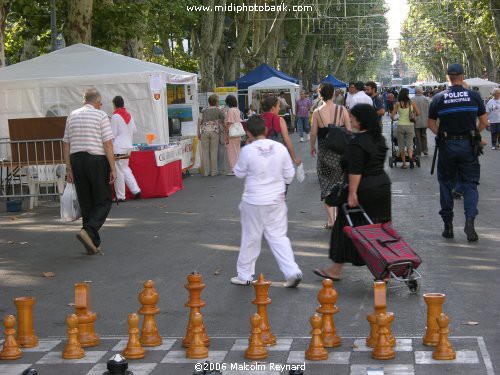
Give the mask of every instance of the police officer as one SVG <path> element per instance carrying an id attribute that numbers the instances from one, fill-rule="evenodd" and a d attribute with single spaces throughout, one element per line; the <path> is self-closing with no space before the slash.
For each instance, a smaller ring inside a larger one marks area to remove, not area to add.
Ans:
<path id="1" fill-rule="evenodd" d="M 466 223 L 464 229 L 468 241 L 478 241 L 478 236 L 474 227 L 474 220 L 477 214 L 478 192 L 477 186 L 480 178 L 480 167 L 478 157 L 481 149 L 481 145 L 479 133 L 486 128 L 488 124 L 486 112 L 482 99 L 478 93 L 463 87 L 464 74 L 463 67 L 459 64 L 452 64 L 447 68 L 447 73 L 451 86 L 447 89 L 437 94 L 432 100 L 429 111 L 428 128 L 437 135 L 439 155 L 437 170 L 440 192 L 441 216 L 444 222 L 444 229 L 442 236 L 446 238 L 453 238 L 453 198 L 452 191 L 458 175 L 464 189 L 464 206 Z M 439 126 L 436 124 L 439 117 Z"/>

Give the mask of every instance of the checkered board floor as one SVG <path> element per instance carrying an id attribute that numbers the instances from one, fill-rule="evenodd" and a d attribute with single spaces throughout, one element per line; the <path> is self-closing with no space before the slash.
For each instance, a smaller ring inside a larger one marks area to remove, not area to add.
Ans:
<path id="1" fill-rule="evenodd" d="M 388 361 L 379 361 L 371 359 L 371 349 L 366 347 L 364 338 L 342 338 L 342 347 L 329 349 L 329 360 L 312 362 L 304 360 L 304 351 L 308 346 L 310 339 L 306 337 L 292 338 L 278 338 L 277 345 L 268 348 L 269 356 L 256 367 L 254 362 L 244 359 L 244 352 L 249 338 L 235 338 L 222 337 L 211 339 L 210 353 L 208 360 L 213 363 L 226 364 L 222 375 L 277 375 L 288 374 L 288 370 L 280 372 L 277 365 L 305 364 L 307 375 L 339 374 L 366 375 L 368 368 L 383 368 L 383 375 L 404 375 L 465 374 L 472 375 L 476 374 L 495 375 L 483 337 L 449 337 L 457 353 L 457 360 L 445 361 L 436 361 L 432 359 L 432 348 L 421 345 L 421 338 L 397 338 L 396 358 Z M 37 348 L 23 349 L 23 358 L 13 361 L 0 361 L 0 375 L 20 375 L 26 368 L 33 367 L 42 375 L 100 375 L 106 371 L 106 361 L 114 354 L 122 352 L 128 340 L 124 337 L 102 337 L 99 347 L 87 348 L 84 358 L 76 360 L 63 360 L 60 356 L 66 342 L 60 339 L 41 339 Z M 163 344 L 157 347 L 147 348 L 144 360 L 129 360 L 129 369 L 136 375 L 190 375 L 194 372 L 196 363 L 201 361 L 186 359 L 180 338 L 164 338 Z"/>

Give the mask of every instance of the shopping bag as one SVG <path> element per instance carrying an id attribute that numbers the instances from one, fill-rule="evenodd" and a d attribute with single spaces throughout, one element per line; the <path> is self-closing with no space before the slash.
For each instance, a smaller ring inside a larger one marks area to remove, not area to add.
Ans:
<path id="1" fill-rule="evenodd" d="M 303 163 L 301 163 L 297 168 L 296 175 L 297 179 L 300 183 L 304 181 L 305 177 L 305 173 L 303 165 Z"/>
<path id="2" fill-rule="evenodd" d="M 67 222 L 72 222 L 78 220 L 81 216 L 76 190 L 73 183 L 67 183 L 60 201 L 60 209 L 61 217 L 62 221 Z"/>
<path id="3" fill-rule="evenodd" d="M 243 126 L 240 122 L 238 122 L 232 124 L 229 129 L 229 137 L 231 138 L 235 138 L 240 137 L 245 135 L 246 133 Z"/>

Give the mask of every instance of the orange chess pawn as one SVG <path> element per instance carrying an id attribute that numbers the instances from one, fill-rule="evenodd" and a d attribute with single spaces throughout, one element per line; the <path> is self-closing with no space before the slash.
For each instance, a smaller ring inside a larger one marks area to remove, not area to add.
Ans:
<path id="1" fill-rule="evenodd" d="M 5 360 L 13 360 L 18 359 L 22 357 L 22 353 L 17 342 L 15 338 L 15 330 L 16 320 L 13 315 L 8 315 L 3 319 L 3 323 L 5 328 L 5 338 L 2 349 L 0 353 L 0 359 Z"/>
<path id="2" fill-rule="evenodd" d="M 71 314 L 67 316 L 66 321 L 68 329 L 67 331 L 68 337 L 68 341 L 62 353 L 62 358 L 67 359 L 79 359 L 84 357 L 85 353 L 78 340 L 78 318 L 76 314 Z"/>
<path id="3" fill-rule="evenodd" d="M 155 320 L 155 315 L 159 313 L 160 309 L 156 305 L 159 299 L 159 295 L 154 286 L 153 280 L 144 281 L 144 289 L 139 295 L 138 299 L 142 306 L 137 313 L 144 315 L 144 319 L 140 337 L 140 343 L 144 346 L 158 346 L 162 344 L 162 338 L 159 334 Z"/>
<path id="4" fill-rule="evenodd" d="M 251 334 L 249 340 L 249 345 L 245 353 L 245 358 L 253 360 L 261 360 L 267 358 L 268 354 L 265 345 L 261 339 L 261 332 L 260 327 L 262 324 L 262 320 L 261 316 L 256 313 L 251 316 L 250 322 L 252 327 Z"/>
<path id="5" fill-rule="evenodd" d="M 142 347 L 138 337 L 139 329 L 139 316 L 134 313 L 128 315 L 128 320 L 127 318 L 129 329 L 129 338 L 126 347 L 122 353 L 125 358 L 130 359 L 141 359 L 145 357 L 145 351 Z"/>
<path id="6" fill-rule="evenodd" d="M 202 359 L 208 357 L 208 348 L 204 344 L 202 340 L 202 317 L 200 313 L 195 313 L 192 319 L 192 328 L 193 338 L 190 344 L 189 348 L 186 349 L 186 357 L 193 359 Z"/>
<path id="7" fill-rule="evenodd" d="M 387 314 L 380 314 L 377 316 L 378 336 L 376 347 L 372 350 L 372 358 L 382 360 L 392 359 L 395 358 L 395 353 L 392 347 L 391 343 L 389 339 L 389 331 L 388 327 L 394 318 L 394 316 L 391 312 Z"/>
<path id="8" fill-rule="evenodd" d="M 321 330 L 322 320 L 319 315 L 316 314 L 310 318 L 310 323 L 312 327 L 311 335 L 312 335 L 310 344 L 308 348 L 305 353 L 305 357 L 307 360 L 316 361 L 324 360 L 328 359 L 328 351 L 324 348 L 321 336 Z"/>
<path id="9" fill-rule="evenodd" d="M 449 331 L 448 324 L 449 326 L 449 318 L 446 314 L 442 313 L 436 318 L 439 329 L 439 337 L 438 342 L 435 349 L 433 353 L 433 359 L 438 360 L 452 360 L 456 358 L 456 353 L 448 339 Z"/>

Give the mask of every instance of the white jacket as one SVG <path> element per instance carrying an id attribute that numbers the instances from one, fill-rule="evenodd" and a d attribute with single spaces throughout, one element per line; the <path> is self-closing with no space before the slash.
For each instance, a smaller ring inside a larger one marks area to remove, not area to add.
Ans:
<path id="1" fill-rule="evenodd" d="M 111 118 L 111 126 L 114 136 L 113 148 L 115 154 L 124 154 L 129 153 L 133 146 L 133 135 L 137 132 L 137 128 L 134 121 L 133 116 L 130 121 L 127 125 L 120 114 L 114 114 Z"/>

